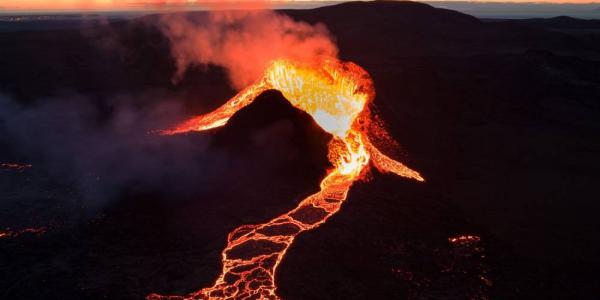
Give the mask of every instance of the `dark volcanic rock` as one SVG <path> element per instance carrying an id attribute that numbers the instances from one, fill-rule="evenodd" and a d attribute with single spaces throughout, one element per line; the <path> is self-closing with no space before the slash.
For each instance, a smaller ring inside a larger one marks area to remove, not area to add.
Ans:
<path id="1" fill-rule="evenodd" d="M 478 230 L 474 226 L 463 221 L 464 215 L 428 186 L 393 176 L 375 173 L 371 181 L 358 183 L 352 188 L 348 199 L 340 211 L 319 228 L 301 235 L 290 249 L 278 272 L 279 292 L 284 299 L 463 299 L 479 299 L 487 297 L 490 288 L 483 279 L 488 278 L 486 256 L 474 248 L 458 250 L 449 242 L 448 238 Z M 481 251 L 485 251 L 484 245 L 479 245 Z"/>
<path id="2" fill-rule="evenodd" d="M 275 170 L 277 173 L 304 174 L 310 177 L 318 177 L 321 172 L 330 165 L 327 159 L 327 145 L 332 136 L 322 130 L 314 121 L 310 115 L 295 108 L 277 91 L 267 91 L 256 98 L 252 105 L 242 109 L 229 120 L 227 126 L 215 134 L 215 146 L 222 146 L 233 152 L 238 156 L 247 156 L 260 160 L 263 164 L 260 168 L 266 168 L 268 164 L 273 163 L 286 166 L 286 169 Z M 306 170 L 319 170 L 317 174 L 306 174 Z"/>

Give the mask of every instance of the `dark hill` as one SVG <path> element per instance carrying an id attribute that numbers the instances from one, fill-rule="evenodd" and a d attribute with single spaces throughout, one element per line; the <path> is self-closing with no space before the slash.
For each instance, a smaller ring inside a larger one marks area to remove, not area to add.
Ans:
<path id="1" fill-rule="evenodd" d="M 557 29 L 587 30 L 594 29 L 600 29 L 600 20 L 590 19 L 591 20 L 579 19 L 575 18 L 566 16 L 561 16 L 557 17 L 544 19 L 540 18 L 533 19 L 515 20 L 511 20 L 511 22 L 519 24 L 524 24 L 540 28 Z"/>
<path id="2" fill-rule="evenodd" d="M 271 160 L 277 166 L 286 166 L 273 171 L 279 174 L 288 174 L 295 175 L 302 174 L 310 178 L 319 178 L 329 165 L 327 158 L 327 145 L 332 136 L 320 129 L 310 115 L 295 108 L 277 91 L 267 91 L 259 96 L 251 105 L 242 109 L 229 120 L 227 126 L 215 133 L 215 146 L 227 148 L 238 156 L 246 156 L 261 161 L 261 168 L 266 168 Z"/>

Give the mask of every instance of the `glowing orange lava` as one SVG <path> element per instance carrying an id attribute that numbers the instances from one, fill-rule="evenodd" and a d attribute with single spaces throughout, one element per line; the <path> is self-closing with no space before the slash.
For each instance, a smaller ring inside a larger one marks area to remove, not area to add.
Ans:
<path id="1" fill-rule="evenodd" d="M 261 93 L 270 89 L 278 89 L 293 106 L 310 114 L 319 126 L 333 136 L 329 144 L 328 157 L 333 166 L 320 184 L 320 191 L 306 198 L 294 209 L 263 224 L 240 226 L 229 234 L 226 248 L 222 252 L 223 270 L 214 285 L 184 297 L 172 296 L 149 295 L 147 299 L 280 299 L 276 294 L 275 272 L 283 257 L 297 235 L 304 231 L 318 227 L 339 210 L 352 184 L 363 177 L 370 162 L 379 170 L 420 181 L 424 180 L 419 173 L 381 153 L 369 140 L 367 133 L 370 116 L 366 105 L 373 100 L 375 94 L 372 81 L 367 72 L 355 64 L 330 59 L 314 64 L 303 64 L 282 60 L 273 62 L 261 80 L 241 92 L 214 112 L 194 118 L 171 130 L 163 131 L 165 135 L 212 129 L 224 125 L 235 112 L 248 105 Z"/>
<path id="2" fill-rule="evenodd" d="M 464 244 L 475 243 L 480 241 L 480 237 L 475 235 L 462 235 L 460 236 L 448 238 L 449 242 L 452 244 Z"/>
<path id="3" fill-rule="evenodd" d="M 4 231 L 0 230 L 0 239 L 7 238 L 15 238 L 20 236 L 24 234 L 34 234 L 39 236 L 40 235 L 46 232 L 46 228 L 44 227 L 39 227 L 37 228 L 27 228 L 19 230 L 14 231 L 12 230 L 8 230 Z"/>

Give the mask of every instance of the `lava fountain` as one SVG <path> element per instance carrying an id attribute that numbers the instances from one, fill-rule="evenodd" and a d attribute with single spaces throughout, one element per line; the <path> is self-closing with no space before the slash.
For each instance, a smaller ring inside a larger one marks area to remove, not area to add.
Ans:
<path id="1" fill-rule="evenodd" d="M 260 80 L 242 91 L 215 111 L 192 119 L 172 129 L 162 132 L 168 135 L 207 130 L 225 125 L 235 112 L 248 105 L 262 92 L 272 89 L 279 90 L 293 106 L 310 114 L 319 126 L 333 136 L 328 147 L 328 158 L 333 166 L 320 184 L 320 191 L 302 200 L 296 208 L 263 224 L 239 226 L 228 235 L 227 246 L 222 252 L 222 271 L 214 285 L 185 296 L 162 296 L 154 294 L 147 296 L 148 300 L 163 299 L 279 299 L 276 293 L 275 272 L 296 236 L 302 232 L 318 227 L 339 210 L 352 184 L 363 177 L 370 163 L 382 172 L 388 172 L 419 181 L 425 181 L 419 173 L 385 155 L 370 142 L 367 133 L 371 119 L 367 105 L 374 99 L 375 93 L 371 78 L 365 70 L 353 63 L 328 59 L 312 64 L 280 60 L 275 61 L 269 66 Z"/>

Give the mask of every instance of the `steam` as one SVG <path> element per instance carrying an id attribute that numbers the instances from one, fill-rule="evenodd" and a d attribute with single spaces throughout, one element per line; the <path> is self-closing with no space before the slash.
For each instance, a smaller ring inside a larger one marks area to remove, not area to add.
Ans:
<path id="1" fill-rule="evenodd" d="M 187 116 L 177 99 L 164 99 L 165 93 L 147 91 L 134 94 L 104 96 L 100 99 L 93 95 L 62 95 L 51 98 L 36 99 L 35 104 L 23 105 L 9 96 L 0 95 L 0 149 L 0 162 L 17 161 L 32 164 L 32 181 L 50 178 L 58 183 L 73 187 L 86 206 L 99 209 L 124 193 L 132 191 L 167 193 L 173 198 L 193 197 L 217 185 L 234 170 L 254 169 L 241 166 L 252 161 L 238 160 L 233 167 L 227 153 L 211 147 L 210 138 L 205 136 L 167 138 L 153 133 L 154 130 L 167 128 Z M 171 53 L 176 63 L 175 80 L 182 78 L 189 67 L 213 65 L 223 67 L 227 72 L 231 85 L 240 89 L 253 83 L 263 72 L 271 61 L 282 58 L 305 62 L 313 62 L 323 57 L 336 57 L 338 50 L 326 27 L 296 21 L 288 16 L 264 9 L 265 3 L 259 1 L 251 10 L 217 10 L 231 7 L 215 4 L 210 7 L 214 10 L 204 14 L 173 13 L 162 16 L 159 25 L 162 32 L 171 41 Z M 120 54 L 129 50 L 119 43 L 116 34 L 104 21 L 82 33 L 97 43 L 93 44 L 109 52 Z M 286 137 L 278 144 L 256 145 L 267 149 L 282 147 L 281 153 L 289 153 L 292 146 Z M 287 157 L 275 158 L 271 155 L 266 161 L 274 165 L 288 163 Z M 268 133 L 272 135 L 279 137 L 282 133 Z M 8 181 L 0 189 L 8 188 Z M 209 180 L 210 184 L 197 184 Z"/>
<path id="2" fill-rule="evenodd" d="M 267 178 L 283 166 L 289 166 L 298 160 L 299 150 L 294 141 L 294 130 L 288 121 L 277 122 L 261 129 L 249 132 L 249 156 L 242 156 L 226 147 L 214 145 L 211 135 L 171 136 L 167 137 L 157 134 L 155 130 L 167 127 L 186 116 L 180 100 L 160 92 L 145 92 L 137 94 L 111 95 L 100 101 L 92 96 L 71 94 L 39 99 L 33 104 L 24 105 L 9 96 L 0 95 L 0 163 L 15 162 L 33 165 L 23 173 L 28 177 L 26 188 L 4 179 L 16 175 L 8 170 L 0 173 L 0 192 L 0 210 L 11 203 L 13 197 L 2 197 L 14 193 L 32 199 L 46 199 L 51 188 L 54 199 L 69 202 L 79 202 L 88 212 L 95 213 L 126 196 L 139 194 L 156 196 L 155 200 L 176 201 L 197 200 L 208 194 L 231 185 L 231 177 L 248 178 L 257 182 L 257 178 Z M 143 104 L 137 99 L 144 99 Z"/>
<path id="3" fill-rule="evenodd" d="M 289 59 L 299 62 L 313 62 L 324 57 L 337 57 L 338 50 L 330 34 L 324 25 L 320 24 L 313 25 L 303 22 L 296 21 L 287 16 L 268 10 L 250 10 L 242 11 L 231 10 L 229 11 L 211 11 L 203 18 L 194 18 L 188 14 L 173 14 L 165 15 L 161 20 L 161 29 L 171 42 L 172 54 L 176 62 L 177 68 L 174 80 L 181 79 L 187 69 L 193 65 L 216 65 L 225 68 L 228 73 L 230 82 L 234 88 L 241 89 L 253 83 L 258 79 L 271 61 L 282 58 Z"/>

